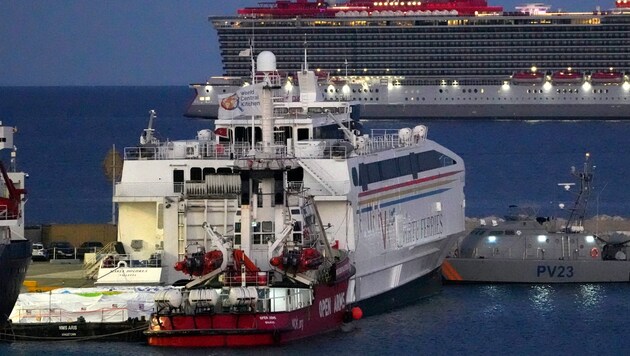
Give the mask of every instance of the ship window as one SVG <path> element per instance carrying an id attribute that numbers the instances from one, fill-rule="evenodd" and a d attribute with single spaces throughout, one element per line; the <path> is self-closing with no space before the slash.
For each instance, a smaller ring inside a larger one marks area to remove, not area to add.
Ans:
<path id="1" fill-rule="evenodd" d="M 241 244 L 241 223 L 239 222 L 235 222 L 234 225 L 234 232 L 235 230 L 234 239 L 234 244 L 239 245 Z"/>
<path id="2" fill-rule="evenodd" d="M 377 182 L 381 180 L 380 169 L 378 162 L 367 165 L 368 171 L 368 180 L 370 183 Z"/>
<path id="3" fill-rule="evenodd" d="M 174 192 L 177 193 L 182 193 L 183 191 L 184 177 L 184 171 L 182 170 L 174 170 L 173 172 L 173 176 Z"/>
<path id="4" fill-rule="evenodd" d="M 309 139 L 309 129 L 307 128 L 298 128 L 297 133 L 297 139 L 298 141 L 305 140 Z"/>
<path id="5" fill-rule="evenodd" d="M 202 175 L 202 169 L 198 167 L 192 167 L 190 171 L 190 177 L 191 181 L 199 181 L 203 180 Z"/>
<path id="6" fill-rule="evenodd" d="M 412 169 L 411 167 L 410 156 L 408 155 L 405 156 L 397 157 L 398 169 L 401 176 L 404 176 L 412 174 Z"/>

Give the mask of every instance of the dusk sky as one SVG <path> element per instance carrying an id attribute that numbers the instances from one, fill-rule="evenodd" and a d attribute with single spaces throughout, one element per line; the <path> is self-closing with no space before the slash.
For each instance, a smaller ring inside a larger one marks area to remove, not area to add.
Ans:
<path id="1" fill-rule="evenodd" d="M 201 82 L 211 75 L 218 75 L 222 73 L 216 35 L 207 19 L 208 15 L 222 15 L 235 14 L 237 8 L 256 5 L 259 1 L 255 0 L 69 0 L 48 1 L 44 0 L 1 0 L 0 5 L 0 86 L 27 85 L 184 85 L 194 82 Z M 614 0 L 553 0 L 544 2 L 566 11 L 590 11 L 599 6 L 603 10 L 614 7 Z M 489 0 L 489 4 L 503 6 L 508 11 L 528 1 L 514 0 Z"/>

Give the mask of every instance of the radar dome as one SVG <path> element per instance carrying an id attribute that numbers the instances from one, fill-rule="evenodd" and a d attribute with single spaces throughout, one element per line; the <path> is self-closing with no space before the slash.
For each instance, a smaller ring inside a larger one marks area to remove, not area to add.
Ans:
<path id="1" fill-rule="evenodd" d="M 399 137 L 399 140 L 404 143 L 409 143 L 412 135 L 412 130 L 409 128 L 401 128 L 398 133 Z"/>
<path id="2" fill-rule="evenodd" d="M 418 142 L 425 139 L 427 135 L 428 130 L 426 126 L 422 125 L 417 125 L 419 126 L 414 127 L 413 132 L 413 136 L 416 142 Z"/>
<path id="3" fill-rule="evenodd" d="M 205 141 L 214 139 L 214 133 L 212 130 L 208 129 L 204 129 L 197 132 L 197 139 L 201 141 Z"/>
<path id="4" fill-rule="evenodd" d="M 276 57 L 272 52 L 268 51 L 262 51 L 257 57 L 257 70 L 261 72 L 272 72 L 276 71 Z"/>

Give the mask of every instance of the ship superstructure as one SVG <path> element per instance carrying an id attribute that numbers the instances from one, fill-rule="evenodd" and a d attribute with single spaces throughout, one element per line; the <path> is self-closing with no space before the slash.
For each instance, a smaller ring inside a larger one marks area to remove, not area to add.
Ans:
<path id="1" fill-rule="evenodd" d="M 525 5 L 509 12 L 498 6 L 489 6 L 485 0 L 417 1 L 378 1 L 314 2 L 297 0 L 262 4 L 258 7 L 240 8 L 236 16 L 211 16 L 210 20 L 218 35 L 224 76 L 211 78 L 205 83 L 191 85 L 198 94 L 188 110 L 188 116 L 216 117 L 217 96 L 249 81 L 249 60 L 242 52 L 252 44 L 255 52 L 272 51 L 277 54 L 278 70 L 286 76 L 285 96 L 297 96 L 294 74 L 300 68 L 301 54 L 307 47 L 311 64 L 320 77 L 319 89 L 326 101 L 350 101 L 356 104 L 362 117 L 489 118 L 626 118 L 630 85 L 625 72 L 630 68 L 630 40 L 627 35 L 630 30 L 630 13 L 627 2 L 617 1 L 615 9 L 579 13 L 554 11 L 541 4 Z"/>
<path id="2" fill-rule="evenodd" d="M 248 279 L 247 272 L 273 272 L 262 283 L 264 287 L 279 282 L 278 268 L 292 260 L 280 252 L 322 241 L 333 250 L 347 251 L 351 264 L 356 270 L 344 295 L 346 305 L 360 304 L 367 315 L 403 305 L 439 288 L 439 268 L 450 247 L 464 230 L 464 162 L 458 155 L 428 138 L 425 125 L 395 130 L 373 130 L 370 134 L 362 133 L 360 123 L 352 118 L 350 103 L 319 100 L 315 73 L 304 64 L 298 75 L 301 88 L 299 101 L 287 101 L 275 95 L 282 85 L 279 73 L 254 75 L 255 84 L 222 96 L 219 117 L 213 130 L 201 130 L 190 140 L 160 140 L 154 136 L 152 123 L 144 132 L 139 146 L 126 148 L 122 179 L 117 185 L 114 198 L 119 208 L 119 240 L 124 250 L 103 258 L 97 284 L 154 284 L 191 283 L 187 271 L 196 270 L 193 256 L 195 246 L 204 251 L 220 251 L 207 256 L 199 267 L 212 266 L 197 275 L 210 273 L 209 282 L 230 268 L 222 262 L 239 263 L 245 274 L 241 281 L 260 283 L 253 277 Z M 293 197 L 297 193 L 309 196 L 318 213 L 310 213 L 302 201 Z M 270 52 L 262 52 L 257 58 L 266 57 L 271 64 L 276 59 Z M 246 258 L 230 254 L 236 250 L 242 251 Z M 295 282 L 308 285 L 308 278 Z"/>

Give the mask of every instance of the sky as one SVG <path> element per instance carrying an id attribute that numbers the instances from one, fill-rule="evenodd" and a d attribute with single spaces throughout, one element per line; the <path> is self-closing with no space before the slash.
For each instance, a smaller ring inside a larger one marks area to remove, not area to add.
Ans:
<path id="1" fill-rule="evenodd" d="M 0 0 L 0 86 L 153 85 L 170 85 L 185 86 L 190 83 L 204 82 L 208 76 L 222 74 L 216 34 L 208 21 L 208 15 L 232 15 L 240 7 L 255 5 L 261 0 L 16 0 Z M 545 3 L 566 11 L 590 11 L 599 6 L 602 10 L 614 7 L 614 0 L 552 0 Z M 489 4 L 503 6 L 506 11 L 513 10 L 515 5 L 542 1 L 504 0 L 488 0 Z"/>

